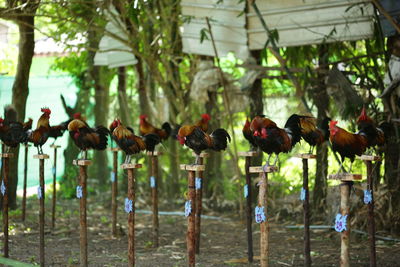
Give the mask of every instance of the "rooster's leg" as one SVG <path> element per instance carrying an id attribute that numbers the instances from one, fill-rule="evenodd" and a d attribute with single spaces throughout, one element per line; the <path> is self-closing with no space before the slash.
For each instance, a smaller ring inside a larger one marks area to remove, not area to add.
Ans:
<path id="1" fill-rule="evenodd" d="M 200 155 L 196 154 L 196 156 L 195 165 L 199 165 L 200 163 Z"/>
<path id="2" fill-rule="evenodd" d="M 127 155 L 127 160 L 126 164 L 130 164 L 131 160 L 131 155 Z"/>
<path id="3" fill-rule="evenodd" d="M 38 145 L 37 148 L 38 154 L 40 154 L 40 150 Z"/>
<path id="4" fill-rule="evenodd" d="M 353 161 L 351 161 L 349 169 L 349 173 L 351 173 Z"/>
<path id="5" fill-rule="evenodd" d="M 277 166 L 276 165 L 278 159 L 278 155 L 276 155 L 276 158 L 275 158 L 273 166 Z"/>
<path id="6" fill-rule="evenodd" d="M 84 156 L 84 160 L 87 160 L 87 150 L 84 150 L 83 152 Z"/>
<path id="7" fill-rule="evenodd" d="M 309 155 L 310 154 L 312 154 L 313 153 L 313 149 L 314 147 L 310 145 Z"/>

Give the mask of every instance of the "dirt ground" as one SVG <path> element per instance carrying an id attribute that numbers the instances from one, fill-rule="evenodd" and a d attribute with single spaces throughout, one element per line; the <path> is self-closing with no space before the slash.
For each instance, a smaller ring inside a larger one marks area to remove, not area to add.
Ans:
<path id="1" fill-rule="evenodd" d="M 169 266 L 173 267 L 186 266 L 186 245 L 185 241 L 186 227 L 186 220 L 185 216 L 160 215 L 160 248 L 152 248 L 152 241 L 151 215 L 138 213 L 136 217 L 136 266 Z M 257 259 L 251 264 L 247 263 L 247 252 L 246 225 L 234 216 L 226 216 L 219 219 L 202 219 L 201 254 L 196 256 L 196 266 L 260 266 Z M 123 209 L 123 198 L 119 199 L 118 219 L 121 235 L 117 238 L 111 237 L 111 218 L 108 204 L 97 203 L 91 198 L 88 202 L 88 236 L 89 266 L 127 266 L 127 216 Z M 51 216 L 49 202 L 46 213 L 46 266 L 79 266 L 79 200 L 63 200 L 58 203 L 57 212 L 57 223 L 54 231 L 50 231 L 50 220 Z M 37 263 L 39 254 L 38 245 L 39 241 L 38 232 L 38 204 L 36 199 L 30 199 L 27 222 L 22 224 L 19 213 L 12 215 L 10 219 L 11 230 L 10 235 L 10 258 L 28 263 Z M 270 266 L 303 266 L 303 229 L 287 229 L 281 222 L 271 221 L 270 240 Z M 313 266 L 338 266 L 340 250 L 340 234 L 330 230 L 311 230 L 311 245 Z M 352 233 L 351 240 L 351 266 L 369 266 L 369 250 L 367 237 Z M 399 266 L 400 243 L 396 243 L 377 240 L 377 247 L 378 266 Z M 253 223 L 254 254 L 259 256 L 259 225 Z"/>

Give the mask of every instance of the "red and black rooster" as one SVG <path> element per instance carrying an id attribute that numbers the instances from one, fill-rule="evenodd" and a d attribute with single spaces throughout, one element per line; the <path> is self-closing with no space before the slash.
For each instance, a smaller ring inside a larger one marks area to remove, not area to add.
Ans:
<path id="1" fill-rule="evenodd" d="M 34 144 L 34 145 L 38 150 L 38 154 L 43 154 L 42 146 L 47 142 L 51 128 L 49 122 L 51 111 L 49 108 L 42 108 L 41 111 L 43 113 L 39 119 L 37 123 L 37 125 L 36 129 L 28 133 L 28 141 Z"/>
<path id="2" fill-rule="evenodd" d="M 143 135 L 150 134 L 156 134 L 162 141 L 167 139 L 170 135 L 172 130 L 171 125 L 167 122 L 163 123 L 161 127 L 161 129 L 155 127 L 147 121 L 147 115 L 140 115 L 139 131 L 140 135 L 145 136 Z"/>

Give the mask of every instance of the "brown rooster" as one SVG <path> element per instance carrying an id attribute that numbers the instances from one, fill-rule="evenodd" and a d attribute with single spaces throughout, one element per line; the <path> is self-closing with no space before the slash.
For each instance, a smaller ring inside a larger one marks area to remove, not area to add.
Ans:
<path id="1" fill-rule="evenodd" d="M 209 114 L 203 114 L 202 113 L 201 118 L 195 125 L 199 127 L 205 132 L 207 132 L 209 127 L 208 122 L 210 121 L 211 117 Z"/>
<path id="2" fill-rule="evenodd" d="M 103 126 L 98 126 L 95 128 L 90 128 L 84 121 L 77 119 L 73 119 L 68 125 L 68 129 L 69 133 L 75 144 L 84 154 L 84 159 L 87 159 L 87 150 L 89 149 L 102 150 L 106 149 L 108 142 L 107 136 L 109 135 L 109 130 Z"/>
<path id="3" fill-rule="evenodd" d="M 48 139 L 50 130 L 50 126 L 49 122 L 51 111 L 49 108 L 42 108 L 41 111 L 43 113 L 39 119 L 37 123 L 37 126 L 35 130 L 30 132 L 28 137 L 28 141 L 33 143 L 36 148 L 37 146 L 38 152 L 38 154 L 43 154 L 42 146 L 45 144 Z"/>
<path id="4" fill-rule="evenodd" d="M 160 142 L 160 138 L 155 134 L 148 134 L 142 137 L 134 135 L 134 133 L 132 129 L 128 127 L 123 126 L 120 121 L 121 120 L 117 119 L 113 121 L 112 126 L 117 126 L 113 130 L 112 134 L 112 138 L 118 145 L 126 154 L 127 156 L 124 163 L 130 163 L 132 154 L 135 154 L 145 150 L 153 152 L 156 145 Z"/>
<path id="5" fill-rule="evenodd" d="M 184 125 L 179 129 L 177 137 L 181 145 L 186 145 L 194 151 L 196 155 L 196 160 L 195 164 L 199 164 L 199 157 L 202 151 L 209 149 L 217 151 L 225 150 L 227 146 L 227 142 L 231 140 L 230 136 L 226 130 L 221 128 L 215 130 L 209 135 L 203 131 L 201 127 L 194 125 Z"/>
<path id="6" fill-rule="evenodd" d="M 246 121 L 244 126 L 242 130 L 243 135 L 245 138 L 250 144 L 251 145 L 251 149 L 250 150 L 252 151 L 257 149 L 257 144 L 255 142 L 253 134 L 251 130 L 250 129 L 250 122 L 248 118 L 246 118 Z"/>
<path id="7" fill-rule="evenodd" d="M 300 119 L 301 135 L 304 140 L 310 145 L 310 148 L 309 153 L 312 154 L 314 147 L 320 145 L 324 142 L 329 140 L 329 124 L 330 118 L 326 118 L 323 120 L 320 128 L 317 128 L 316 122 L 316 118 L 309 116 L 302 116 Z"/>
<path id="8" fill-rule="evenodd" d="M 155 134 L 159 136 L 160 140 L 166 140 L 169 136 L 170 135 L 172 130 L 170 124 L 166 122 L 162 124 L 161 129 L 155 127 L 147 121 L 147 115 L 140 115 L 139 133 L 143 136 L 150 133 Z"/>
<path id="9" fill-rule="evenodd" d="M 332 150 L 339 153 L 341 157 L 341 163 L 339 171 L 343 168 L 343 164 L 346 157 L 350 159 L 351 164 L 349 170 L 351 172 L 352 163 L 353 163 L 356 155 L 361 156 L 365 151 L 367 147 L 368 143 L 367 136 L 363 133 L 356 133 L 358 134 L 351 133 L 337 126 L 337 121 L 331 121 L 329 126 L 330 134 L 330 140 L 332 144 Z"/>

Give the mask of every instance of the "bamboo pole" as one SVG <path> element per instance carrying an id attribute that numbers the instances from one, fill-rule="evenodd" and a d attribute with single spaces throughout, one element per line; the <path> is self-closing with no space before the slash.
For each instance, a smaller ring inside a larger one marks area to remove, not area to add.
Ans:
<path id="1" fill-rule="evenodd" d="M 180 166 L 181 170 L 185 170 L 188 171 L 188 188 L 187 201 L 185 205 L 185 216 L 187 216 L 187 232 L 186 239 L 187 243 L 187 247 L 188 267 L 195 267 L 196 242 L 195 223 L 196 225 L 195 218 L 195 210 L 196 206 L 195 204 L 196 200 L 195 179 L 195 171 L 205 171 L 205 165 L 188 165 L 182 164 Z"/>
<path id="2" fill-rule="evenodd" d="M 341 243 L 340 266 L 343 267 L 349 267 L 350 265 L 349 248 L 350 244 L 349 240 L 350 236 L 350 223 L 347 223 L 347 229 L 341 232 Z M 342 216 L 349 215 L 350 209 L 349 203 L 350 191 L 353 182 L 345 181 L 340 185 L 341 202 L 340 203 L 340 212 Z M 347 222 L 350 222 L 349 217 L 347 217 Z"/>
<path id="3" fill-rule="evenodd" d="M 3 179 L 1 187 L 1 191 L 3 196 L 3 225 L 4 243 L 4 247 L 3 249 L 4 253 L 4 257 L 7 258 L 9 257 L 9 230 L 8 232 L 9 224 L 9 219 L 8 212 L 9 208 L 8 197 L 9 188 L 8 184 L 9 180 L 9 159 L 13 157 L 13 153 L 3 153 L 2 152 L 1 157 L 3 168 Z"/>
<path id="4" fill-rule="evenodd" d="M 260 224 L 260 263 L 261 267 L 269 267 L 269 233 L 270 229 L 268 221 L 267 208 L 268 186 L 268 173 L 271 173 L 277 171 L 277 168 L 274 166 L 262 167 L 264 166 L 258 167 L 250 167 L 249 169 L 250 173 L 259 173 L 259 186 L 258 205 L 256 209 L 263 209 L 263 214 L 265 218 L 258 221 Z M 257 221 L 257 216 L 260 214 L 256 214 L 256 223 Z"/>
<path id="5" fill-rule="evenodd" d="M 128 267 L 135 267 L 135 231 L 134 227 L 135 223 L 135 186 L 134 169 L 143 167 L 141 164 L 134 164 L 129 163 L 129 164 L 121 164 L 122 169 L 126 169 L 128 176 L 128 192 L 126 200 L 130 202 L 129 210 L 127 210 L 127 203 L 125 206 L 125 211 L 128 212 Z"/>
<path id="6" fill-rule="evenodd" d="M 53 230 L 55 227 L 55 222 L 56 204 L 56 197 L 57 193 L 56 186 L 56 182 L 57 174 L 56 176 L 57 162 L 57 148 L 59 148 L 62 146 L 52 145 L 51 146 L 53 149 L 54 147 L 54 159 L 52 172 L 53 176 L 53 189 L 52 208 L 52 221 L 51 226 Z"/>
<path id="7" fill-rule="evenodd" d="M 79 166 L 79 177 L 82 194 L 80 197 L 80 267 L 88 267 L 88 253 L 87 230 L 87 167 L 91 164 L 91 160 L 74 160 L 73 163 L 74 165 Z"/>
<path id="8" fill-rule="evenodd" d="M 159 182 L 158 173 L 158 156 L 162 154 L 161 152 L 148 152 L 148 154 L 151 160 L 151 173 L 150 182 L 152 201 L 152 216 L 153 238 L 153 247 L 158 247 L 159 245 L 159 228 L 158 207 L 158 186 Z"/>
<path id="9" fill-rule="evenodd" d="M 23 188 L 22 207 L 22 213 L 21 218 L 22 216 L 22 221 L 25 222 L 26 214 L 26 207 L 27 189 L 27 178 L 28 154 L 28 150 L 30 146 L 31 145 L 25 144 L 24 161 L 24 173 L 23 184 Z"/>
<path id="10" fill-rule="evenodd" d="M 374 200 L 373 191 L 372 162 L 370 161 L 365 161 L 365 162 L 367 166 L 367 181 L 368 187 L 371 192 L 371 201 L 368 205 L 368 227 L 370 246 L 370 267 L 375 267 L 377 266 L 376 261 L 375 230 L 374 209 Z"/>
<path id="11" fill-rule="evenodd" d="M 118 236 L 117 225 L 117 212 L 118 204 L 117 200 L 118 192 L 118 153 L 119 149 L 117 148 L 112 148 L 113 156 L 113 168 L 111 181 L 112 185 L 112 204 L 111 202 L 112 210 L 112 234 L 114 237 Z"/>
<path id="12" fill-rule="evenodd" d="M 36 154 L 38 155 L 34 155 L 34 159 L 39 159 L 39 184 L 38 195 L 40 208 L 39 211 L 39 233 L 40 239 L 39 244 L 40 256 L 39 258 L 40 266 L 43 267 L 45 266 L 45 242 L 44 238 L 45 230 L 44 232 L 45 222 L 45 194 L 44 173 L 44 160 L 49 158 L 49 155 L 45 154 Z"/>

